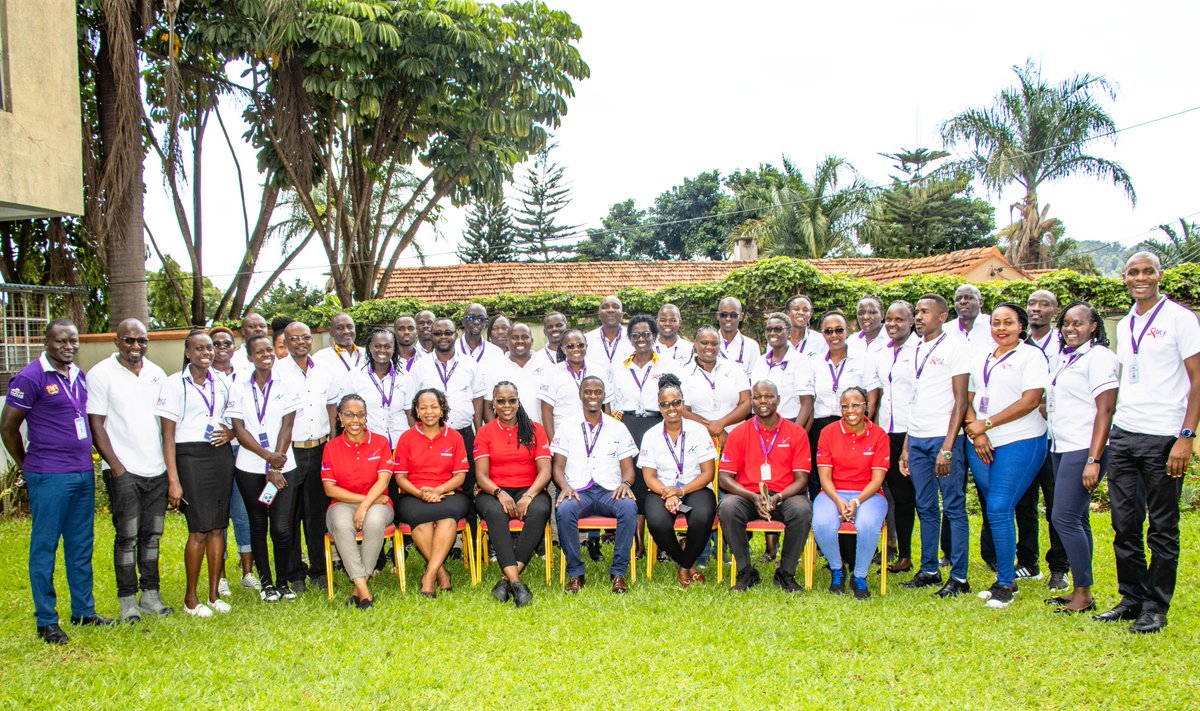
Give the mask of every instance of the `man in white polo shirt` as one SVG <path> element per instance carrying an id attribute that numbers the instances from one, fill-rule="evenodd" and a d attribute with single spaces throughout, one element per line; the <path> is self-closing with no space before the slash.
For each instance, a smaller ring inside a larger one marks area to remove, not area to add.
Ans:
<path id="1" fill-rule="evenodd" d="M 1123 278 L 1135 304 L 1117 326 L 1117 352 L 1122 371 L 1116 409 L 1107 451 L 1110 500 L 1117 574 L 1121 600 L 1112 610 L 1096 616 L 1097 621 L 1135 620 L 1129 631 L 1137 633 L 1154 633 L 1166 626 L 1170 602 L 1175 588 L 1179 553 L 1179 505 L 1184 474 L 1191 455 L 1197 424 L 1200 419 L 1200 326 L 1194 313 L 1159 293 L 1162 269 L 1158 256 L 1148 252 L 1137 252 L 1127 260 Z M 1143 525 L 1148 515 L 1148 534 L 1143 538 Z M 1145 547 L 1152 553 L 1148 567 L 1145 558 Z"/>
<path id="2" fill-rule="evenodd" d="M 978 349 L 983 350 L 987 349 L 994 350 L 996 345 L 991 335 L 989 314 L 982 312 L 982 298 L 980 290 L 972 284 L 964 284 L 956 289 L 954 300 L 955 319 L 946 323 L 945 330 L 949 336 L 968 343 L 972 350 Z"/>
<path id="3" fill-rule="evenodd" d="M 720 356 L 733 362 L 749 377 L 761 355 L 758 343 L 741 332 L 740 325 L 744 316 L 744 310 L 740 301 L 734 297 L 726 297 L 719 302 L 717 314 L 718 318 L 720 342 Z"/>
<path id="4" fill-rule="evenodd" d="M 87 375 L 87 411 L 94 444 L 104 461 L 103 476 L 109 498 L 115 532 L 113 550 L 120 620 L 130 622 L 140 622 L 142 611 L 159 616 L 172 611 L 162 603 L 159 586 L 159 543 L 163 532 L 168 484 L 158 421 L 154 413 L 160 390 L 166 379 L 165 371 L 145 357 L 150 345 L 146 328 L 138 319 L 127 319 L 118 325 L 114 338 L 118 352 L 91 368 Z M 141 608 L 136 596 L 140 587 L 142 595 Z"/>
<path id="5" fill-rule="evenodd" d="M 599 327 L 585 334 L 587 345 L 587 359 L 590 371 L 606 379 L 606 382 L 611 382 L 613 370 L 633 353 L 633 345 L 625 334 L 622 322 L 624 313 L 622 303 L 617 296 L 606 296 L 598 306 Z"/>
<path id="6" fill-rule="evenodd" d="M 347 390 L 351 375 L 364 367 L 369 358 L 356 343 L 356 324 L 351 316 L 343 312 L 335 315 L 330 321 L 329 330 L 332 342 L 331 346 L 312 353 L 312 358 L 315 363 L 335 374 L 339 390 Z"/>
<path id="7" fill-rule="evenodd" d="M 677 366 L 685 365 L 691 361 L 693 356 L 693 344 L 678 334 L 682 323 L 682 317 L 679 309 L 676 305 L 668 303 L 663 305 L 658 311 L 656 321 L 658 329 L 658 335 L 654 350 L 662 357 L 666 357 Z"/>
<path id="8" fill-rule="evenodd" d="M 617 522 L 613 559 L 610 569 L 611 591 L 618 594 L 628 592 L 626 578 L 637 520 L 637 507 L 631 487 L 635 475 L 633 462 L 638 450 L 627 428 L 618 420 L 604 414 L 605 380 L 589 374 L 582 379 L 579 394 L 583 409 L 582 416 L 573 418 L 557 431 L 551 444 L 553 481 L 559 490 L 556 515 L 560 541 L 567 561 L 565 593 L 577 593 L 585 584 L 585 568 L 577 542 L 579 519 L 588 516 L 614 517 Z"/>

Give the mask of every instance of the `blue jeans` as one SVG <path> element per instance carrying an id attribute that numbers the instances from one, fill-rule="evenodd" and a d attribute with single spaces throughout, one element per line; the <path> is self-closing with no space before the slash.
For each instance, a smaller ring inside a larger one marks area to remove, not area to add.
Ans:
<path id="1" fill-rule="evenodd" d="M 57 599 L 53 579 L 59 539 L 62 539 L 67 581 L 70 589 L 72 617 L 85 617 L 95 614 L 92 561 L 94 537 L 95 483 L 93 471 L 48 474 L 29 472 L 24 473 L 29 495 L 32 522 L 28 566 L 37 627 L 59 623 L 56 607 Z"/>
<path id="2" fill-rule="evenodd" d="M 857 533 L 856 554 L 853 576 L 859 578 L 866 578 L 876 549 L 888 507 L 886 499 L 881 491 L 860 503 L 854 522 Z M 812 504 L 812 529 L 814 538 L 833 570 L 841 570 L 843 563 L 839 542 L 839 531 L 842 520 L 834 502 L 823 490 Z M 859 495 L 860 491 L 838 490 L 838 494 L 847 501 Z"/>
<path id="3" fill-rule="evenodd" d="M 968 575 L 969 540 L 969 521 L 966 509 L 965 484 L 966 474 L 965 435 L 958 435 L 952 448 L 951 474 L 939 478 L 935 472 L 936 461 L 945 440 L 942 436 L 923 438 L 908 437 L 910 477 L 914 488 L 916 508 L 920 522 L 921 546 L 921 573 L 938 574 L 938 552 L 942 512 L 939 508 L 939 491 L 941 496 L 941 506 L 949 523 L 951 538 L 951 577 L 966 582 Z"/>
<path id="4" fill-rule="evenodd" d="M 1090 509 L 1092 494 L 1082 485 L 1082 474 L 1088 454 L 1088 449 L 1051 454 L 1055 476 L 1055 495 L 1052 513 L 1052 522 L 1060 538 L 1068 560 L 1074 587 L 1091 587 L 1093 583 L 1093 539 L 1090 521 Z M 1102 481 L 1107 468 L 1107 452 L 1100 460 L 1099 476 Z"/>
<path id="5" fill-rule="evenodd" d="M 971 470 L 981 494 L 985 498 L 989 524 L 996 551 L 997 581 L 1000 585 L 1011 586 L 1014 578 L 1016 546 L 1015 505 L 1029 488 L 1045 460 L 1048 444 L 1045 434 L 997 447 L 992 453 L 993 461 L 986 465 L 971 446 L 967 451 Z"/>
<path id="6" fill-rule="evenodd" d="M 589 489 L 577 492 L 580 500 L 568 499 L 559 505 L 556 514 L 560 542 L 567 561 L 567 574 L 572 577 L 583 576 L 585 568 L 578 542 L 578 523 L 580 518 L 592 516 L 616 517 L 617 525 L 613 557 L 610 574 L 616 576 L 625 576 L 630 562 L 630 551 L 637 523 L 637 507 L 635 499 L 612 499 L 613 492 L 594 484 Z"/>
<path id="7" fill-rule="evenodd" d="M 230 500 L 230 517 L 233 526 L 238 554 L 248 554 L 252 552 L 250 526 L 248 513 L 243 499 L 238 488 L 235 477 Z"/>

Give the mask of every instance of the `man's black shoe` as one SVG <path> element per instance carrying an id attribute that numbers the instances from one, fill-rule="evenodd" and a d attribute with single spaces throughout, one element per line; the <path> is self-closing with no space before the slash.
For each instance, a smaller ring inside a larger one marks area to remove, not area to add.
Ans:
<path id="1" fill-rule="evenodd" d="M 1109 611 L 1093 616 L 1094 620 L 1102 622 L 1109 622 L 1137 620 L 1141 614 L 1141 606 L 1139 605 L 1122 601 Z"/>
<path id="2" fill-rule="evenodd" d="M 65 645 L 69 643 L 69 636 L 62 630 L 58 624 L 37 627 L 38 636 L 44 641 L 50 644 Z"/>
<path id="3" fill-rule="evenodd" d="M 533 597 L 531 592 L 523 582 L 517 582 L 510 585 L 512 598 L 516 607 L 522 607 L 528 604 L 532 601 Z"/>
<path id="4" fill-rule="evenodd" d="M 773 577 L 773 584 L 781 588 L 784 592 L 793 593 L 801 592 L 803 588 L 796 580 L 794 574 L 787 573 L 780 569 L 776 571 Z"/>
<path id="5" fill-rule="evenodd" d="M 491 592 L 491 595 L 502 604 L 508 601 L 512 594 L 511 586 L 507 579 L 502 577 L 494 587 Z"/>
<path id="6" fill-rule="evenodd" d="M 589 538 L 586 543 L 586 547 L 590 558 L 593 562 L 599 562 L 603 560 L 603 555 L 601 549 L 601 540 L 597 538 Z"/>
<path id="7" fill-rule="evenodd" d="M 939 585 L 942 583 L 940 573 L 927 573 L 923 571 L 918 573 L 910 580 L 901 584 L 901 588 L 914 589 Z"/>
<path id="8" fill-rule="evenodd" d="M 762 581 L 757 569 L 752 566 L 739 572 L 736 581 L 732 589 L 738 592 L 742 592 L 758 585 Z"/>
<path id="9" fill-rule="evenodd" d="M 71 617 L 71 623 L 75 625 L 86 626 L 112 626 L 118 623 L 114 620 L 95 614 L 83 617 Z"/>
<path id="10" fill-rule="evenodd" d="M 950 577 L 944 586 L 939 589 L 935 595 L 940 598 L 946 598 L 955 597 L 965 593 L 969 593 L 971 589 L 968 581 L 960 581 L 952 577 Z"/>
<path id="11" fill-rule="evenodd" d="M 1150 612 L 1147 611 L 1142 613 L 1128 630 L 1132 633 L 1143 634 L 1160 632 L 1167 624 L 1166 615 L 1162 613 Z"/>

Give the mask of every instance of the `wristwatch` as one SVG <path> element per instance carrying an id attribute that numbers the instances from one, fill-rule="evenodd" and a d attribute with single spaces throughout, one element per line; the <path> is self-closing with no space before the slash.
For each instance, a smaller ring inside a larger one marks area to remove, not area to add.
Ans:
<path id="1" fill-rule="evenodd" d="M 1097 458 L 1090 456 L 1088 456 L 1086 462 L 1087 465 L 1097 464 L 1099 460 Z"/>
<path id="2" fill-rule="evenodd" d="M 1193 439 L 1196 435 L 1195 431 L 1185 428 L 1181 430 L 1181 431 L 1179 436 L 1185 439 Z"/>
<path id="3" fill-rule="evenodd" d="M 942 458 L 947 461 L 952 461 L 953 457 L 953 451 L 948 449 L 944 449 L 939 452 L 939 454 Z"/>
<path id="4" fill-rule="evenodd" d="M 990 430 L 993 426 L 992 422 L 989 418 L 984 421 L 986 431 L 987 430 Z"/>

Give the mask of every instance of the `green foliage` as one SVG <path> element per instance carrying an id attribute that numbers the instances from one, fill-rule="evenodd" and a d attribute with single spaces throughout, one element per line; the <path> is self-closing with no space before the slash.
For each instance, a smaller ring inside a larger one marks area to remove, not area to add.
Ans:
<path id="1" fill-rule="evenodd" d="M 644 241 L 639 245 L 632 245 L 630 250 L 635 258 L 667 259 L 686 260 L 700 258 L 718 260 L 727 258 L 728 252 L 727 238 L 729 227 L 722 214 L 730 209 L 731 201 L 721 190 L 720 171 L 713 170 L 701 173 L 694 178 L 684 178 L 682 183 L 662 193 L 656 198 L 651 222 L 655 225 L 652 240 Z"/>
<path id="2" fill-rule="evenodd" d="M 322 304 L 326 296 L 323 290 L 306 284 L 297 278 L 290 285 L 281 281 L 272 288 L 257 306 L 255 310 L 266 318 L 269 322 L 271 318 L 282 315 L 294 317 L 294 315 Z"/>
<path id="3" fill-rule="evenodd" d="M 550 158 L 550 151 L 556 146 L 552 144 L 538 152 L 525 174 L 525 181 L 518 186 L 519 202 L 513 213 L 517 237 L 517 250 L 524 259 L 532 261 L 548 261 L 560 255 L 564 246 L 556 243 L 571 235 L 578 226 L 561 224 L 558 220 L 558 214 L 570 203 L 570 188 L 565 182 L 565 168 Z"/>
<path id="4" fill-rule="evenodd" d="M 633 198 L 612 205 L 607 216 L 602 221 L 602 229 L 587 229 L 587 238 L 574 246 L 575 259 L 579 261 L 616 261 L 626 259 L 651 259 L 662 258 L 647 247 L 654 242 L 652 231 L 645 225 L 647 212 L 636 208 Z"/>
<path id="5" fill-rule="evenodd" d="M 948 179 L 909 177 L 903 180 L 895 179 L 891 187 L 878 194 L 871 206 L 864 229 L 860 233 L 861 240 L 872 247 L 872 255 L 882 257 L 901 257 L 926 256 L 964 249 L 995 245 L 997 239 L 991 234 L 994 229 L 994 210 L 990 203 L 970 196 L 970 176 L 963 174 Z"/>
<path id="6" fill-rule="evenodd" d="M 1200 261 L 1200 223 L 1191 222 L 1180 218 L 1178 232 L 1173 225 L 1165 224 L 1156 227 L 1165 235 L 1161 240 L 1149 239 L 1136 246 L 1138 250 L 1150 251 L 1158 256 L 1165 267 L 1192 262 Z"/>
<path id="7" fill-rule="evenodd" d="M 147 288 L 151 328 L 180 328 L 191 325 L 191 312 L 188 300 L 192 291 L 193 275 L 189 272 L 182 271 L 180 266 L 170 255 L 164 255 L 165 262 L 158 272 L 147 272 Z M 202 284 L 206 316 L 214 312 L 222 297 L 221 291 L 215 288 L 207 277 L 203 277 Z"/>
<path id="8" fill-rule="evenodd" d="M 466 226 L 462 244 L 457 251 L 458 258 L 464 263 L 492 263 L 516 261 L 515 231 L 509 210 L 502 194 L 498 192 L 493 195 L 474 202 L 466 214 Z"/>

